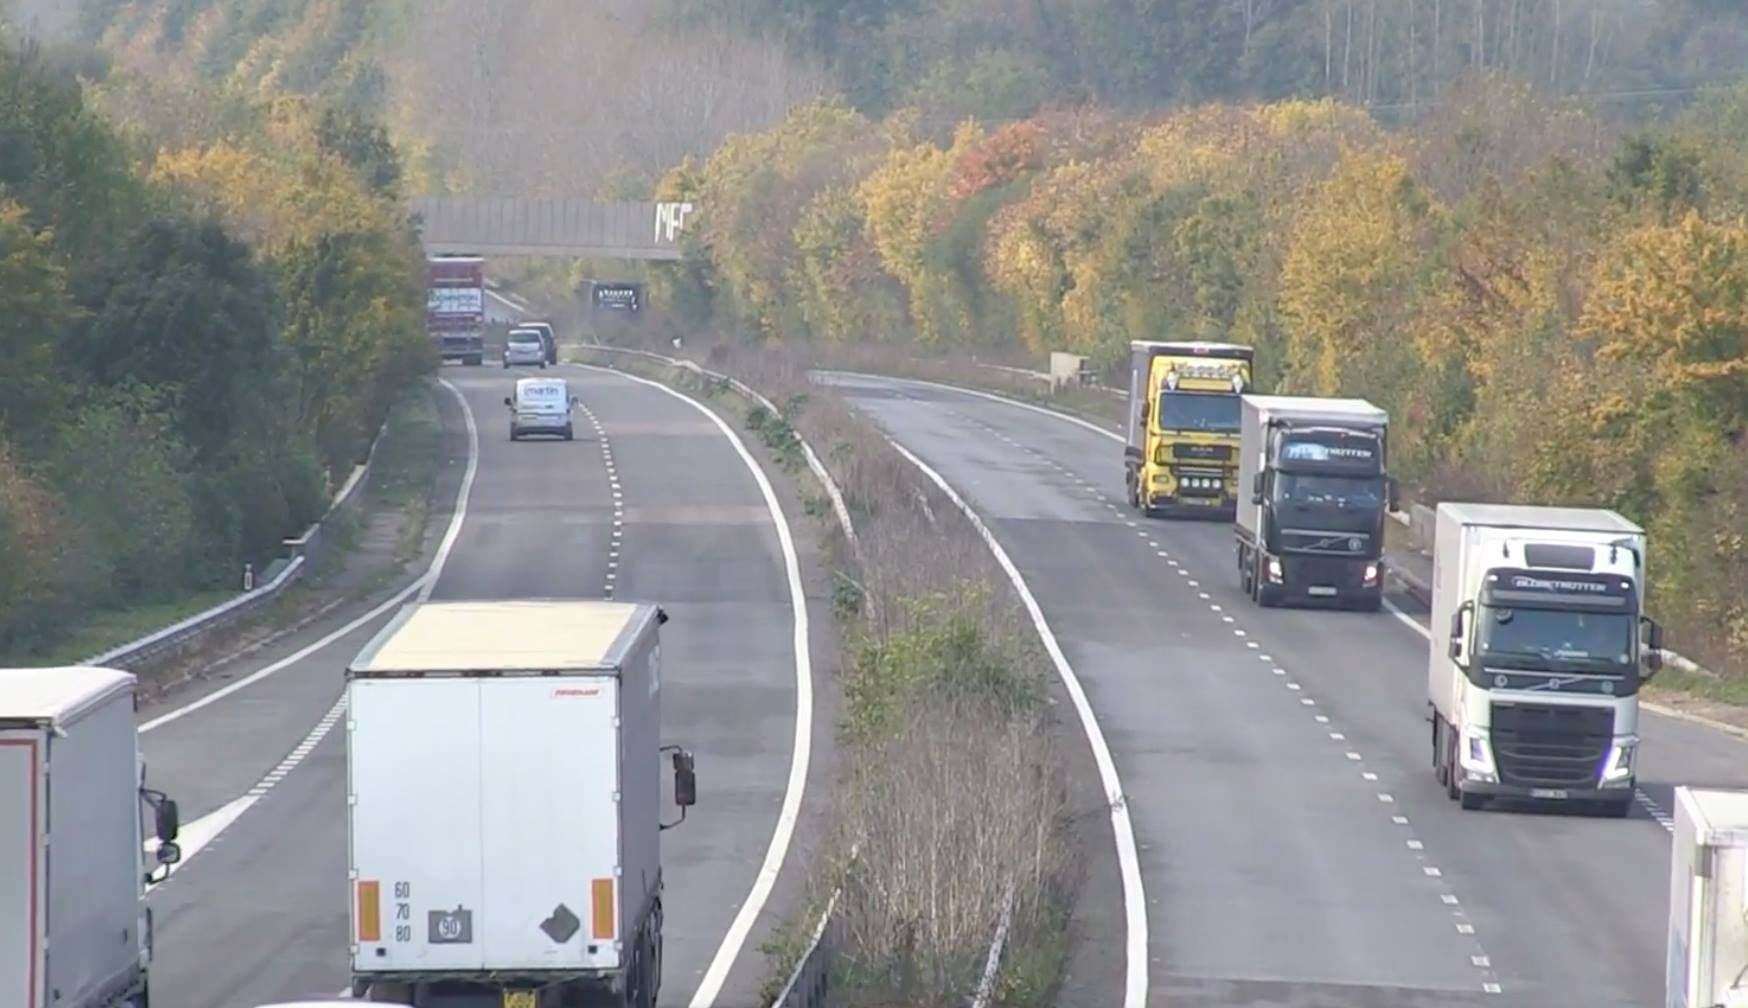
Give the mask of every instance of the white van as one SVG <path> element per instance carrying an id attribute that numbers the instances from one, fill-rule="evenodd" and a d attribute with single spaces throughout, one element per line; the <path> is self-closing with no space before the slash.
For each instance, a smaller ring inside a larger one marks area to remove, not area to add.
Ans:
<path id="1" fill-rule="evenodd" d="M 573 440 L 572 408 L 580 401 L 569 394 L 566 380 L 562 378 L 525 378 L 517 381 L 514 396 L 504 398 L 505 405 L 511 409 L 510 439 L 514 441 L 528 434 L 543 434 L 560 436 L 566 440 Z"/>

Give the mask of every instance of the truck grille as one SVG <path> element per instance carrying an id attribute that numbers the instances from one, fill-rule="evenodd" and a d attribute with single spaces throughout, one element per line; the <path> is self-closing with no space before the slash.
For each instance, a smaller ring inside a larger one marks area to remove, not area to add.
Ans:
<path id="1" fill-rule="evenodd" d="M 1329 531 L 1290 529 L 1282 529 L 1280 535 L 1280 546 L 1283 551 L 1326 554 L 1342 556 L 1368 556 L 1372 537 L 1366 532 Z"/>
<path id="2" fill-rule="evenodd" d="M 1209 444 L 1177 443 L 1172 446 L 1173 458 L 1208 461 L 1228 461 L 1232 455 L 1231 445 Z"/>
<path id="3" fill-rule="evenodd" d="M 1519 786 L 1559 788 L 1594 786 L 1613 740 L 1613 711 L 1609 708 L 1558 706 L 1496 702 L 1491 705 L 1491 738 L 1502 784 Z"/>

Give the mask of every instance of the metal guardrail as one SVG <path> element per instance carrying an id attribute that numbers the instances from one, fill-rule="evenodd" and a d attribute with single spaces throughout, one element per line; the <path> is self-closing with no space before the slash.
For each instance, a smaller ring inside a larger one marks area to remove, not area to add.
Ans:
<path id="1" fill-rule="evenodd" d="M 355 509 L 362 496 L 361 489 L 366 483 L 383 432 L 379 431 L 364 462 L 356 466 L 333 499 L 323 517 L 297 537 L 282 540 L 290 559 L 271 579 L 220 604 L 136 640 L 88 658 L 83 664 L 134 671 L 186 650 L 211 633 L 233 624 L 266 605 L 319 564 L 331 547 L 332 524 L 337 517 Z"/>
<path id="2" fill-rule="evenodd" d="M 830 993 L 831 975 L 831 963 L 835 950 L 828 934 L 841 892 L 840 888 L 833 892 L 821 914 L 808 946 L 792 971 L 786 983 L 771 1003 L 771 1008 L 825 1008 Z"/>

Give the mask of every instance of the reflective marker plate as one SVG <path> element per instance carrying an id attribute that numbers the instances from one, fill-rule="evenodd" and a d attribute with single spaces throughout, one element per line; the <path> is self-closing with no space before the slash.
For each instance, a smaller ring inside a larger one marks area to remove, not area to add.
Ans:
<path id="1" fill-rule="evenodd" d="M 1569 797 L 1568 791 L 1564 789 L 1553 789 L 1535 788 L 1530 790 L 1530 797 L 1534 799 L 1565 799 Z"/>
<path id="2" fill-rule="evenodd" d="M 1327 586 L 1312 586 L 1308 588 L 1308 594 L 1312 596 L 1323 597 L 1329 597 L 1337 595 L 1337 589 Z"/>
<path id="3" fill-rule="evenodd" d="M 536 1008 L 536 993 L 532 991 L 503 991 L 502 1008 Z"/>

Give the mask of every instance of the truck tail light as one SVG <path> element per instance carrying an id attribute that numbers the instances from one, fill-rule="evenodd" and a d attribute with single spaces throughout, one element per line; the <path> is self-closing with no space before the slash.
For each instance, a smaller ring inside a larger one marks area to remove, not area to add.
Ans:
<path id="1" fill-rule="evenodd" d="M 380 913 L 380 883 L 376 881 L 357 881 L 356 886 L 357 914 L 357 940 L 362 943 L 373 943 L 381 941 Z"/>
<path id="2" fill-rule="evenodd" d="M 592 934 L 598 940 L 610 940 L 616 937 L 616 919 L 614 902 L 614 881 L 610 878 L 599 878 L 592 881 L 591 890 L 592 916 Z"/>

